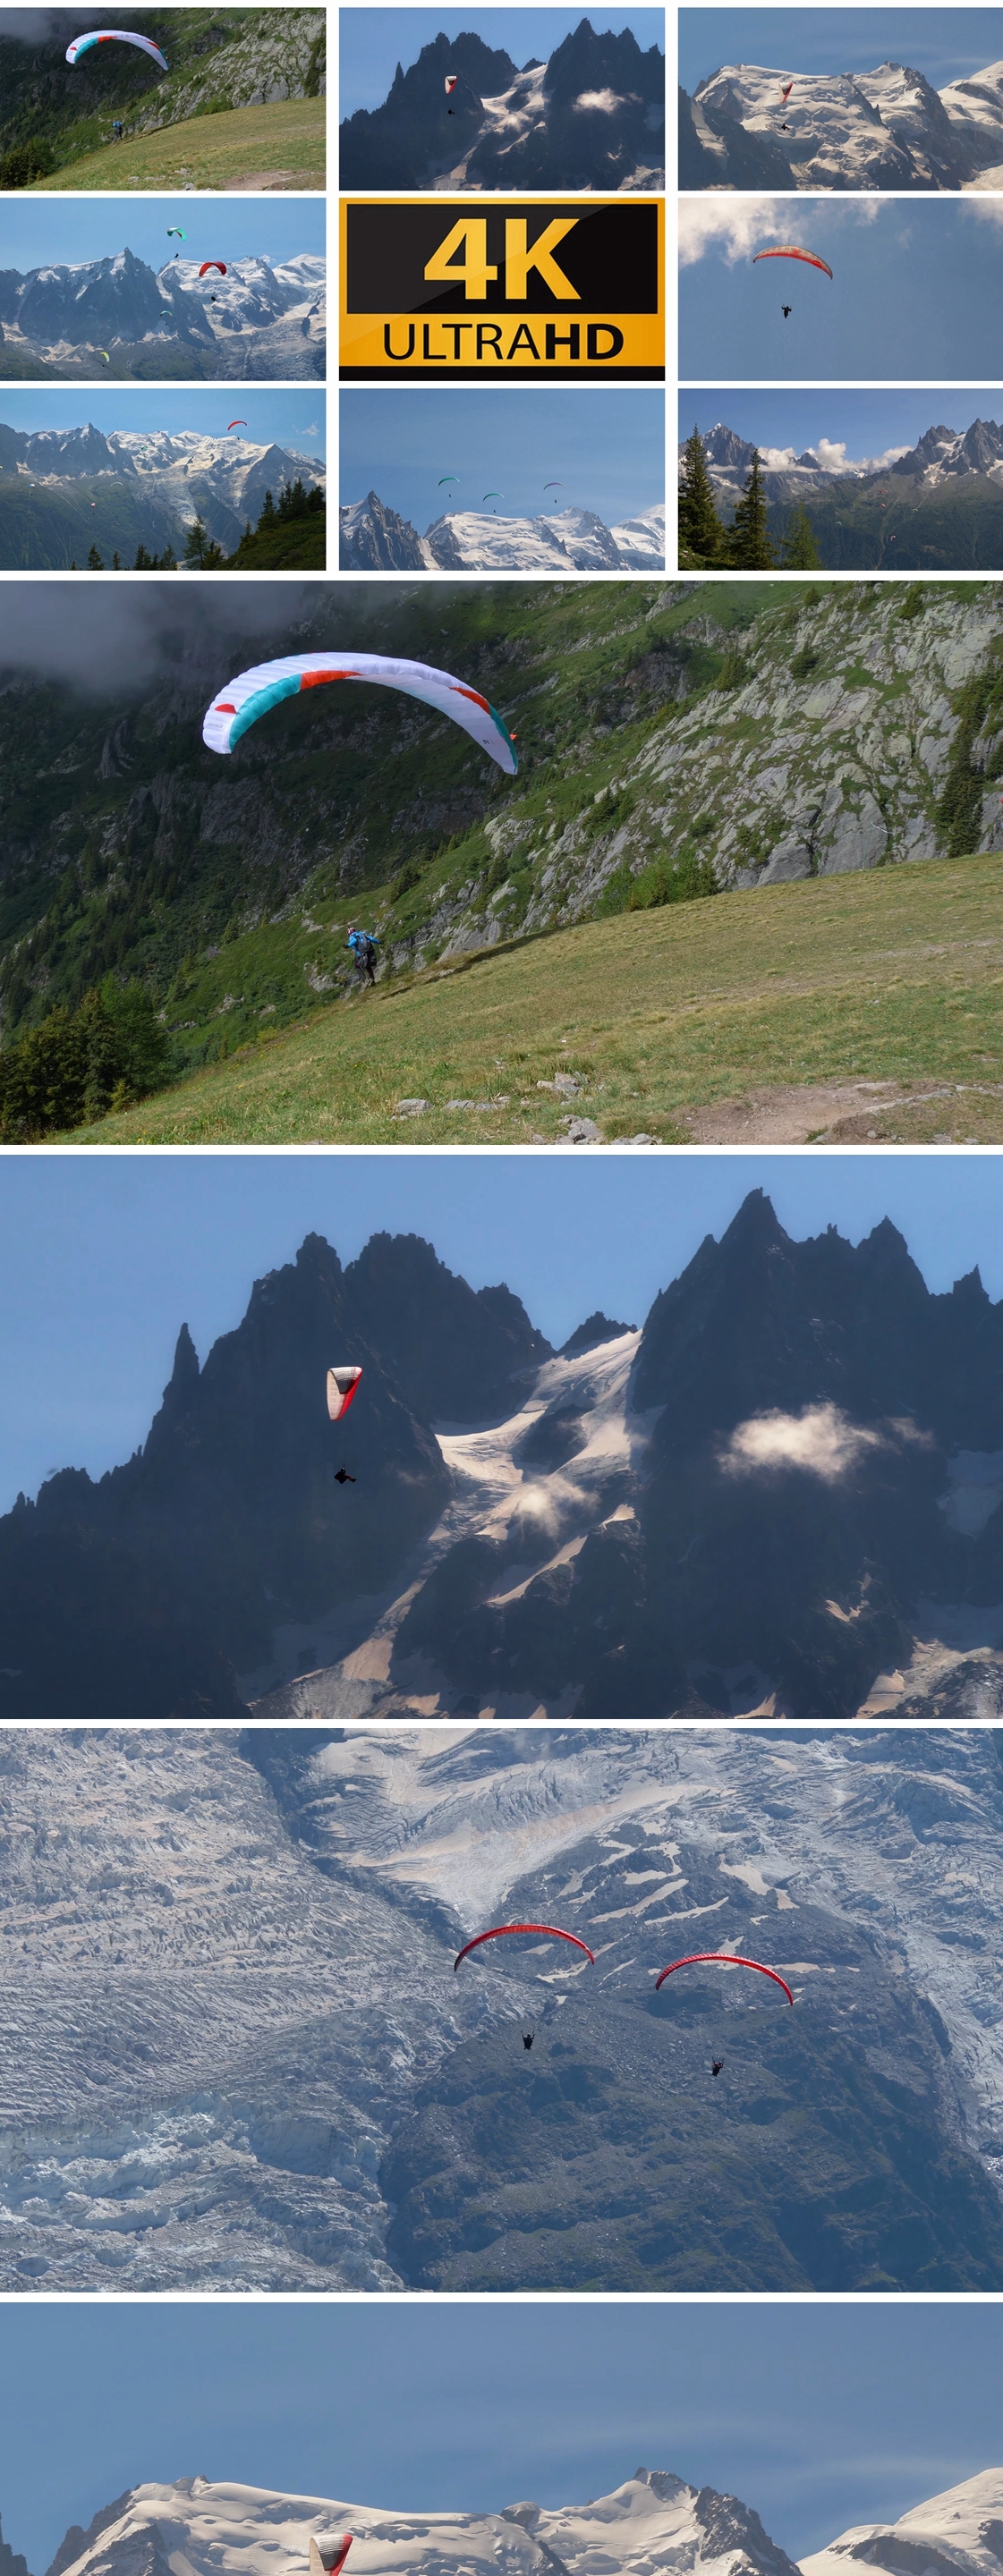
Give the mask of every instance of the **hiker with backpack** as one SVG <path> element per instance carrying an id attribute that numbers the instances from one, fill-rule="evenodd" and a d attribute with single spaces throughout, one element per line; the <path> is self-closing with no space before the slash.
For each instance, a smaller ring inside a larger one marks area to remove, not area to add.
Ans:
<path id="1" fill-rule="evenodd" d="M 377 941 L 373 935 L 353 927 L 348 932 L 347 945 L 353 956 L 353 960 L 360 983 L 375 984 L 375 965 L 377 961 Z"/>

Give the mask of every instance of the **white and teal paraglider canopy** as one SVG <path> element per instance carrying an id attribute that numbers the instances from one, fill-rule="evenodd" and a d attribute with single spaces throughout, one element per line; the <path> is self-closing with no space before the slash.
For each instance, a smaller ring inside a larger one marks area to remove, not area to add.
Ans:
<path id="1" fill-rule="evenodd" d="M 168 64 L 162 52 L 153 40 L 140 33 L 121 30 L 100 30 L 84 33 L 73 39 L 66 51 L 65 58 L 72 66 L 83 53 L 95 46 L 112 42 L 125 42 L 145 52 L 167 73 Z"/>
<path id="2" fill-rule="evenodd" d="M 363 1372 L 360 1365 L 341 1365 L 328 1368 L 327 1376 L 327 1402 L 329 1418 L 333 1422 L 339 1420 L 352 1402 Z"/>
<path id="3" fill-rule="evenodd" d="M 226 755 L 256 721 L 284 699 L 331 681 L 364 682 L 386 686 L 416 699 L 455 722 L 509 775 L 516 775 L 519 761 L 504 721 L 480 693 L 452 675 L 421 663 L 372 654 L 331 652 L 278 659 L 247 670 L 228 682 L 208 708 L 203 723 L 203 740 L 210 750 Z"/>

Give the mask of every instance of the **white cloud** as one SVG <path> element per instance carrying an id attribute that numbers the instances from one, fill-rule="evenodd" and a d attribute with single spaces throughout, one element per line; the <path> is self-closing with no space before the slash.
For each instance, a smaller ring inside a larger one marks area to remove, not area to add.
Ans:
<path id="1" fill-rule="evenodd" d="M 761 463 L 768 470 L 781 470 L 793 466 L 797 460 L 797 452 L 792 445 L 784 449 L 764 447 L 760 447 L 759 452 Z"/>
<path id="2" fill-rule="evenodd" d="M 720 1462 L 726 1473 L 739 1475 L 792 1467 L 813 1474 L 826 1483 L 835 1483 L 851 1471 L 865 1453 L 888 1445 L 887 1434 L 854 1425 L 846 1414 L 830 1402 L 805 1408 L 799 1416 L 773 1410 L 756 1415 L 737 1427 L 721 1453 Z"/>
<path id="3" fill-rule="evenodd" d="M 730 265 L 736 264 L 772 238 L 783 217 L 786 200 L 763 197 L 747 198 L 712 195 L 682 196 L 679 201 L 679 255 L 681 267 L 694 264 L 714 247 L 721 247 Z"/>
<path id="4" fill-rule="evenodd" d="M 626 101 L 611 89 L 607 88 L 599 91 L 580 93 L 574 102 L 575 111 L 596 111 L 611 113 L 623 106 Z"/>
<path id="5" fill-rule="evenodd" d="M 824 239 L 805 239 L 805 209 L 800 210 L 800 229 L 792 232 L 793 217 L 790 197 L 751 196 L 745 197 L 713 193 L 684 195 L 679 198 L 679 266 L 692 265 L 714 248 L 720 248 L 731 266 L 772 242 L 794 239 L 832 261 L 834 235 L 849 228 L 870 227 L 878 218 L 881 197 L 877 191 L 873 197 L 860 197 L 844 204 L 826 204 L 824 212 Z M 822 229 L 816 216 L 816 230 Z"/>

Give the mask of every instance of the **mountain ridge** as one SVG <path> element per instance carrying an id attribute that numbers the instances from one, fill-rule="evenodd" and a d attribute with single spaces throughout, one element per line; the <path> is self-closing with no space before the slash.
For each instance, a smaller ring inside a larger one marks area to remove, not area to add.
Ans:
<path id="1" fill-rule="evenodd" d="M 888 61 L 863 74 L 797 74 L 786 97 L 781 94 L 790 72 L 743 64 L 724 66 L 702 79 L 692 96 L 679 90 L 680 187 L 687 188 L 851 189 L 907 191 L 995 185 L 1003 158 L 1003 66 L 997 64 L 936 91 L 920 71 Z"/>
<path id="2" fill-rule="evenodd" d="M 340 564 L 342 569 L 471 569 L 645 571 L 665 569 L 664 505 L 658 504 L 622 525 L 609 528 L 596 513 L 572 506 L 530 519 L 450 508 L 429 526 L 423 538 L 371 490 L 361 502 L 340 506 Z"/>
<path id="3" fill-rule="evenodd" d="M 462 188 L 470 190 L 516 188 L 639 190 L 664 186 L 664 57 L 655 45 L 643 54 L 631 31 L 596 33 L 584 17 L 543 65 L 532 58 L 520 71 L 505 52 L 492 53 L 477 36 L 435 37 L 405 73 L 399 63 L 387 100 L 375 111 L 359 110 L 341 125 L 339 142 L 341 188 Z M 446 76 L 456 82 L 446 97 Z"/>

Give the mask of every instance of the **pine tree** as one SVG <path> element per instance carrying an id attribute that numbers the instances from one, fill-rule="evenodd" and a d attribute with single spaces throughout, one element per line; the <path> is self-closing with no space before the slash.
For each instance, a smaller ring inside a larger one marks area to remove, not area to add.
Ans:
<path id="1" fill-rule="evenodd" d="M 263 506 L 259 516 L 258 527 L 259 531 L 273 524 L 278 516 L 271 491 L 266 489 Z"/>
<path id="2" fill-rule="evenodd" d="M 121 569 L 119 554 L 116 550 L 113 554 L 111 568 L 117 570 Z"/>
<path id="3" fill-rule="evenodd" d="M 774 567 L 775 553 L 767 532 L 767 506 L 761 484 L 761 463 L 758 452 L 754 449 L 742 496 L 737 504 L 728 537 L 727 560 L 734 567 L 749 570 L 768 570 Z"/>
<path id="4" fill-rule="evenodd" d="M 138 545 L 133 568 L 139 570 L 152 568 L 151 558 L 142 540 Z"/>
<path id="5" fill-rule="evenodd" d="M 783 567 L 787 569 L 812 570 L 820 567 L 822 561 L 812 524 L 804 505 L 799 503 L 791 510 L 783 541 Z"/>
<path id="6" fill-rule="evenodd" d="M 194 564 L 201 568 L 204 564 L 206 548 L 208 543 L 207 532 L 199 514 L 194 524 L 185 531 L 184 557 L 186 564 Z"/>
<path id="7" fill-rule="evenodd" d="M 104 569 L 103 561 L 98 552 L 96 544 L 92 544 L 87 560 L 87 569 L 96 570 Z"/>
<path id="8" fill-rule="evenodd" d="M 708 471 L 699 429 L 695 426 L 684 447 L 682 479 L 679 488 L 678 518 L 680 550 L 712 562 L 723 548 L 725 533 L 716 508 L 713 486 Z"/>

